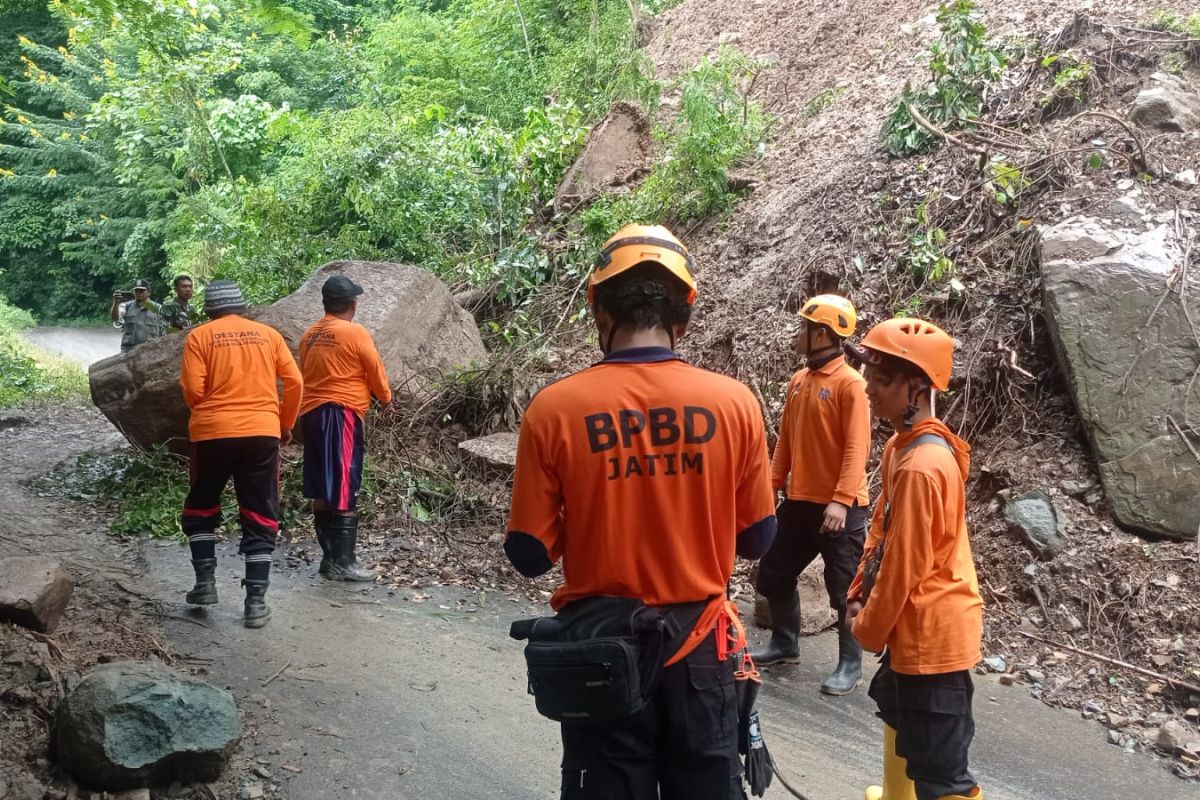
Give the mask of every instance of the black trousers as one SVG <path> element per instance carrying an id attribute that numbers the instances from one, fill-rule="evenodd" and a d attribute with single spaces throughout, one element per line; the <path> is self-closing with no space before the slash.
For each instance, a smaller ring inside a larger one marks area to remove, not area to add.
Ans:
<path id="1" fill-rule="evenodd" d="M 781 601 L 787 599 L 796 592 L 796 581 L 805 568 L 820 554 L 824 561 L 824 580 L 832 608 L 843 614 L 847 606 L 846 596 L 861 559 L 866 535 L 867 509 L 855 506 L 848 509 L 845 530 L 839 534 L 821 534 L 825 505 L 804 501 L 784 500 L 777 509 L 778 532 L 772 546 L 760 561 L 756 589 L 769 600 Z"/>
<path id="2" fill-rule="evenodd" d="M 561 799 L 571 800 L 745 800 L 741 782 L 741 766 L 737 749 L 737 704 L 734 673 L 736 658 L 717 661 L 715 633 L 682 661 L 664 669 L 653 699 L 638 713 L 625 722 L 597 726 L 566 723 L 561 724 L 563 747 Z"/>
<path id="3" fill-rule="evenodd" d="M 280 446 L 279 437 L 258 436 L 208 440 L 192 444 L 190 467 L 190 490 L 185 500 L 182 518 L 183 532 L 188 535 L 214 532 L 221 521 L 221 495 L 232 476 L 238 504 L 242 536 L 239 552 L 246 554 L 272 553 L 274 549 L 279 529 L 279 478 Z"/>
<path id="4" fill-rule="evenodd" d="M 886 653 L 869 689 L 869 696 L 878 704 L 877 716 L 897 731 L 896 752 L 907 760 L 907 775 L 914 783 L 918 800 L 936 800 L 947 795 L 967 795 L 977 785 L 968 768 L 968 753 L 975 729 L 972 713 L 973 684 L 968 670 L 932 675 L 909 675 L 897 673 L 890 669 L 890 657 Z"/>

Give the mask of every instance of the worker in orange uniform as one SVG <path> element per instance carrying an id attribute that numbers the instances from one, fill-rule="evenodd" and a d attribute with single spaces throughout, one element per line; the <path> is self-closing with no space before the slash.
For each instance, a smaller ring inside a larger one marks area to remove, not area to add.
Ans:
<path id="1" fill-rule="evenodd" d="M 867 394 L 873 416 L 889 422 L 895 431 L 882 455 L 882 493 L 876 505 L 862 563 L 848 594 L 854 635 L 866 650 L 884 655 L 869 691 L 885 724 L 885 784 L 868 790 L 868 798 L 891 800 L 961 800 L 983 796 L 968 767 L 968 752 L 974 733 L 971 670 L 980 659 L 983 605 L 967 533 L 964 483 L 969 471 L 969 445 L 953 434 L 934 412 L 935 392 L 948 389 L 954 346 L 951 336 L 927 321 L 898 317 L 875 325 L 852 354 L 866 363 Z"/>
<path id="2" fill-rule="evenodd" d="M 837 612 L 839 657 L 835 670 L 822 682 L 821 691 L 833 695 L 848 695 L 862 680 L 862 651 L 850 631 L 846 615 L 846 594 L 861 559 L 866 532 L 868 498 L 866 466 L 870 451 L 870 417 L 863 378 L 857 369 L 847 364 L 841 348 L 845 339 L 854 333 L 858 315 L 848 299 L 827 293 L 804 302 L 800 313 L 802 324 L 793 346 L 806 365 L 794 375 L 788 385 L 779 438 L 772 461 L 773 488 L 785 494 L 777 512 L 780 534 L 760 564 L 755 588 L 768 599 L 773 629 L 769 644 L 752 654 L 758 664 L 799 662 L 800 600 L 797 590 L 797 577 L 819 555 L 823 557 L 825 583 L 831 607 Z"/>
<path id="3" fill-rule="evenodd" d="M 185 400 L 191 410 L 188 433 L 191 441 L 190 488 L 183 507 L 182 530 L 188 537 L 197 584 L 185 599 L 195 605 L 217 604 L 215 532 L 221 518 L 221 496 L 230 476 L 234 481 L 242 533 L 239 551 L 245 556 L 245 587 L 244 625 L 252 629 L 264 626 L 270 614 L 265 598 L 279 525 L 279 477 L 280 444 L 290 442 L 302 396 L 301 374 L 282 336 L 271 327 L 243 318 L 247 305 L 236 282 L 217 280 L 207 286 L 204 309 L 211 321 L 187 331 L 180 378 Z M 282 403 L 277 385 L 283 383 Z"/>
<path id="4" fill-rule="evenodd" d="M 336 275 L 328 278 L 321 288 L 325 316 L 305 331 L 300 343 L 300 360 L 305 389 L 299 422 L 304 445 L 304 496 L 313 500 L 314 526 L 323 555 L 318 574 L 331 580 L 372 581 L 376 574 L 362 568 L 357 561 L 356 548 L 359 521 L 355 511 L 363 468 L 364 450 L 364 419 L 373 396 L 385 405 L 391 402 L 392 394 L 384 366 L 369 331 L 353 321 L 363 289 L 346 276 Z"/>
<path id="5" fill-rule="evenodd" d="M 542 575 L 561 559 L 564 579 L 551 601 L 558 621 L 574 619 L 574 611 L 619 598 L 660 613 L 676 643 L 682 634 L 690 645 L 676 649 L 660 673 L 643 707 L 628 716 L 598 724 L 563 721 L 562 798 L 569 800 L 598 798 L 718 800 L 741 797 L 734 658 L 724 659 L 716 628 L 725 631 L 726 588 L 737 556 L 759 558 L 774 538 L 775 521 L 762 412 L 752 392 L 735 380 L 685 364 L 673 350 L 687 328 L 696 294 L 689 253 L 664 226 L 626 226 L 607 242 L 589 284 L 589 300 L 604 357 L 598 364 L 545 387 L 530 403 L 522 421 L 505 551 L 515 567 L 526 576 Z M 538 681 L 531 681 L 540 708 L 560 698 L 541 696 Z M 610 675 L 613 663 L 594 665 Z"/>

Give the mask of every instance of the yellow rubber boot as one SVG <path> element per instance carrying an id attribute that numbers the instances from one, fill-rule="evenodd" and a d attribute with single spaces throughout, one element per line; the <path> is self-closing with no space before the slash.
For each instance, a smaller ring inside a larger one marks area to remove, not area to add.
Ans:
<path id="1" fill-rule="evenodd" d="M 884 729 L 884 773 L 883 786 L 871 786 L 866 789 L 865 800 L 916 800 L 915 786 L 906 773 L 907 761 L 895 752 L 896 734 L 895 729 L 885 724 Z M 969 800 L 977 800 L 973 797 Z"/>

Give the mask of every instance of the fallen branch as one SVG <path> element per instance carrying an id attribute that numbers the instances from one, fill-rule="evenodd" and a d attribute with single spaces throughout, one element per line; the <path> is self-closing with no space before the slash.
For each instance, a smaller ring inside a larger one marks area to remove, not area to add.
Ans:
<path id="1" fill-rule="evenodd" d="M 293 663 L 290 659 L 287 663 L 260 685 L 264 688 L 281 676 Z"/>
<path id="2" fill-rule="evenodd" d="M 1134 665 L 1068 645 L 1053 641 L 1025 631 L 1016 631 L 1021 635 L 1027 638 L 1113 666 L 1124 669 L 1164 682 L 1173 689 L 1185 689 L 1192 693 L 1200 694 L 1200 686 L 1180 680 Z"/>
<path id="3" fill-rule="evenodd" d="M 1069 130 L 1074 122 L 1084 117 L 1097 117 L 1115 123 L 1124 129 L 1136 147 L 1138 156 L 1136 162 L 1131 159 L 1131 165 L 1135 166 L 1144 172 L 1150 172 L 1145 153 L 1145 149 L 1140 139 L 1128 123 L 1113 114 L 1092 110 L 1086 110 L 1076 115 L 1066 122 L 1063 127 L 1063 131 Z M 1110 152 L 1121 153 L 1116 151 L 1110 148 Z"/>
<path id="4" fill-rule="evenodd" d="M 1188 438 L 1185 432 L 1176 420 L 1172 416 L 1168 414 L 1166 418 L 1173 427 L 1179 437 L 1196 460 L 1200 465 L 1200 454 Z"/>
<path id="5" fill-rule="evenodd" d="M 970 143 L 954 135 L 940 129 L 921 114 L 910 102 L 906 107 L 914 121 L 922 128 L 933 135 L 947 142 L 978 155 L 987 155 L 986 149 Z"/>

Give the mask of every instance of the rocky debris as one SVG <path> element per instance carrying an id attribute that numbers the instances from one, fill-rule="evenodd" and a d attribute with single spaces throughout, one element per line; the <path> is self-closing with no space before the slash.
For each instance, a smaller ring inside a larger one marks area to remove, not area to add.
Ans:
<path id="1" fill-rule="evenodd" d="M 1158 72 L 1151 75 L 1152 85 L 1141 90 L 1135 99 L 1129 114 L 1131 121 L 1148 128 L 1166 132 L 1186 132 L 1200 129 L 1200 94 L 1189 82 L 1170 74 Z"/>
<path id="2" fill-rule="evenodd" d="M 823 560 L 820 556 L 798 577 L 797 588 L 800 595 L 801 619 L 801 635 L 817 635 L 837 623 L 837 614 L 829 605 L 829 597 L 824 585 L 823 571 L 824 567 Z M 755 594 L 754 620 L 757 626 L 766 629 L 772 629 L 771 616 L 767 599 L 761 595 Z"/>
<path id="3" fill-rule="evenodd" d="M 58 762 L 83 784 L 103 789 L 126 789 L 180 782 L 215 781 L 242 735 L 242 725 L 231 693 L 156 664 L 136 662 L 118 662 L 95 667 L 68 693 L 57 709 L 52 736 L 52 749 Z"/>
<path id="4" fill-rule="evenodd" d="M 55 629 L 72 596 L 74 585 L 71 575 L 54 559 L 39 556 L 0 558 L 0 621 L 7 621 L 44 633 L 49 633 Z"/>
<path id="5" fill-rule="evenodd" d="M 417 267 L 387 262 L 335 261 L 322 267 L 292 294 L 269 306 L 250 310 L 249 316 L 280 331 L 295 355 L 304 330 L 322 317 L 321 286 L 332 275 L 345 274 L 364 288 L 355 321 L 365 326 L 372 335 L 398 397 L 405 400 L 421 394 L 447 373 L 485 362 L 488 356 L 472 316 L 455 302 L 447 286 L 434 275 Z M 175 334 L 145 343 L 132 351 L 97 362 L 88 370 L 93 402 L 132 443 L 145 449 L 166 443 L 179 452 L 186 452 L 188 411 L 178 381 L 185 336 Z"/>
<path id="6" fill-rule="evenodd" d="M 485 473 L 510 472 L 515 468 L 518 438 L 518 433 L 503 432 L 462 442 L 457 446 L 472 458 L 474 462 L 481 466 Z"/>
<path id="7" fill-rule="evenodd" d="M 1183 540 L 1194 538 L 1198 520 L 1194 498 L 1200 494 L 1200 469 L 1168 418 L 1182 422 L 1189 382 L 1200 358 L 1200 353 L 1178 301 L 1169 299 L 1153 314 L 1166 290 L 1166 282 L 1182 256 L 1168 224 L 1141 231 L 1122 230 L 1090 218 L 1073 218 L 1041 231 L 1041 253 L 1044 301 L 1053 340 L 1099 468 L 1101 481 L 1118 523 L 1133 531 Z M 1192 402 L 1200 407 L 1200 384 L 1192 384 Z"/>
<path id="8" fill-rule="evenodd" d="M 1155 745 L 1165 753 L 1173 755 L 1181 751 L 1194 749 L 1200 752 L 1200 734 L 1186 724 L 1177 720 L 1169 720 L 1160 727 L 1155 737 Z"/>
<path id="9" fill-rule="evenodd" d="M 1063 526 L 1050 495 L 1036 490 L 1009 501 L 1004 508 L 1004 515 L 1011 532 L 1034 551 L 1041 560 L 1050 560 L 1067 546 L 1067 540 Z"/>
<path id="10" fill-rule="evenodd" d="M 562 213 L 569 212 L 591 202 L 605 192 L 634 183 L 648 172 L 651 156 L 650 124 L 644 111 L 633 103 L 619 102 L 614 105 L 608 116 L 593 128 L 583 152 L 565 174 L 556 193 L 554 204 L 555 212 Z"/>

